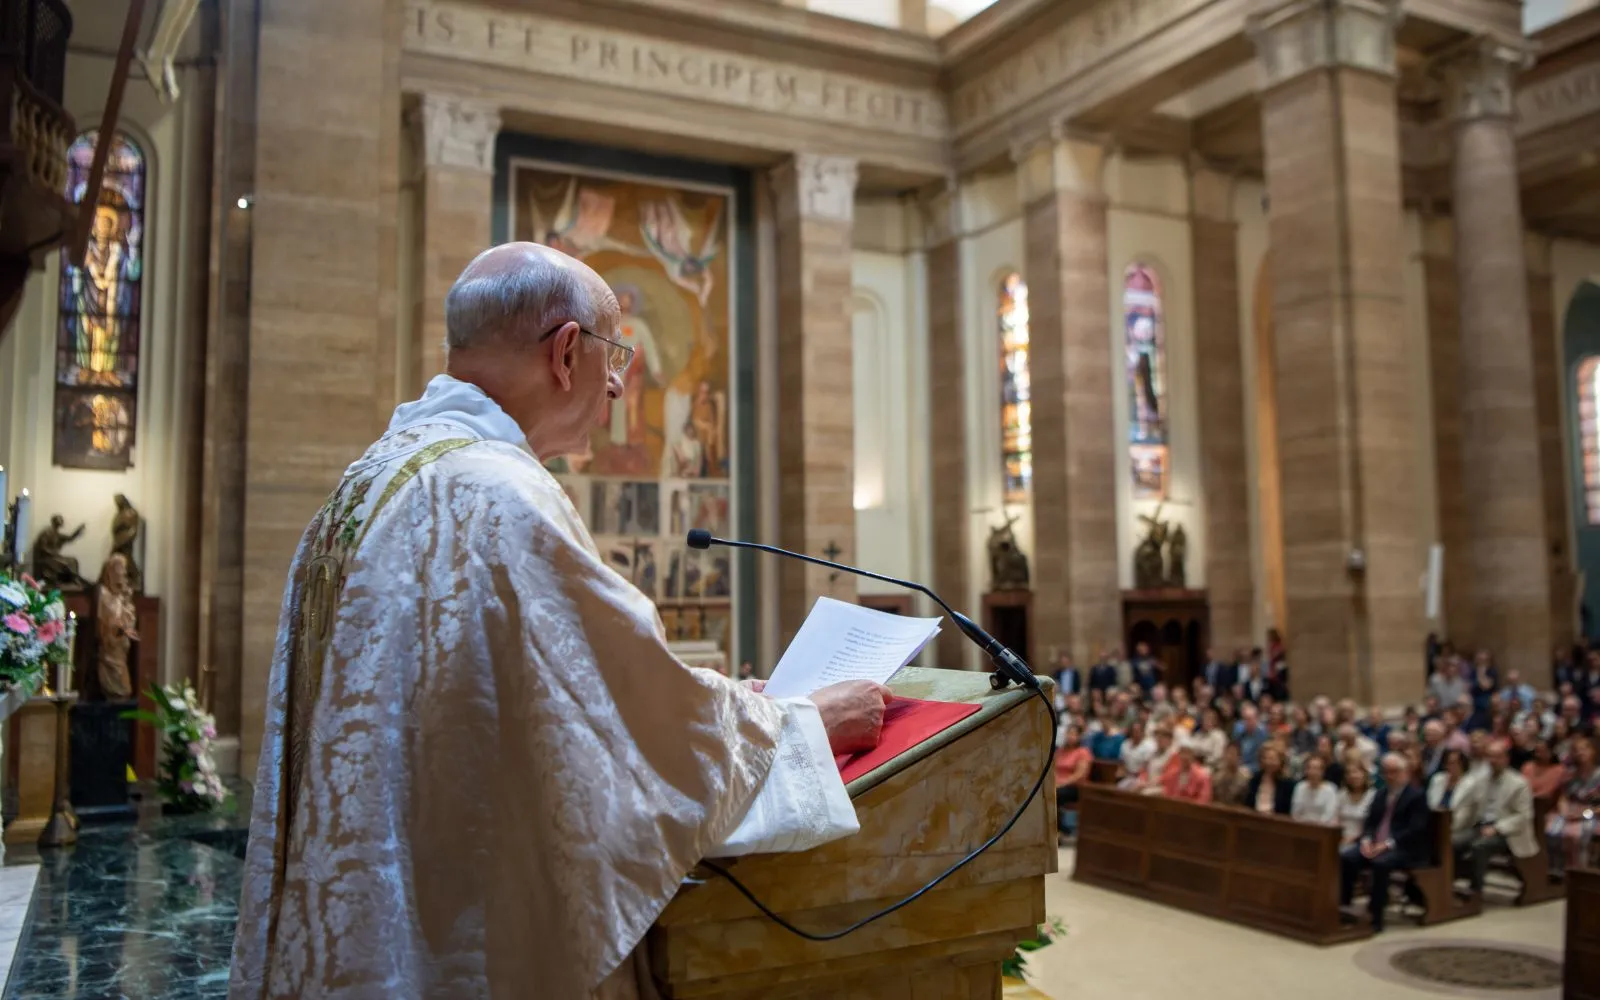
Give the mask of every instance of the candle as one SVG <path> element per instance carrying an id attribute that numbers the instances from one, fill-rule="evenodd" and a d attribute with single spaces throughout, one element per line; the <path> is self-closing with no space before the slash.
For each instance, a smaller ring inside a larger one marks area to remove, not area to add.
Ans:
<path id="1" fill-rule="evenodd" d="M 64 694 L 68 691 L 76 660 L 75 653 L 75 648 L 77 624 L 77 617 L 75 612 L 69 611 L 67 618 L 68 652 L 65 664 L 59 675 L 58 693 Z"/>
<path id="2" fill-rule="evenodd" d="M 28 532 L 29 528 L 31 499 L 28 491 L 25 487 L 20 492 L 16 502 L 16 511 L 13 527 L 13 562 L 20 571 L 26 571 L 27 550 L 29 545 Z"/>

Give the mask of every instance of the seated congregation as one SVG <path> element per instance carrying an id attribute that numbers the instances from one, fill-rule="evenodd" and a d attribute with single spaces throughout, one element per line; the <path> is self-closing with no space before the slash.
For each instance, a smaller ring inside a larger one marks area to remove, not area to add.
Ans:
<path id="1" fill-rule="evenodd" d="M 1374 932 L 1383 930 L 1393 885 L 1427 924 L 1476 914 L 1492 871 L 1503 868 L 1515 882 L 1518 904 L 1557 898 L 1566 868 L 1600 865 L 1600 842 L 1593 837 L 1600 805 L 1600 649 L 1557 657 L 1557 691 L 1539 693 L 1509 669 L 1502 679 L 1487 651 L 1466 662 L 1446 646 L 1429 646 L 1427 695 L 1422 704 L 1394 713 L 1318 696 L 1301 705 L 1289 699 L 1287 658 L 1278 643 L 1271 654 L 1242 655 L 1232 664 L 1213 657 L 1189 688 L 1164 684 L 1162 667 L 1142 644 L 1128 663 L 1111 649 L 1086 674 L 1061 659 L 1056 674 L 1061 726 L 1055 776 L 1062 841 L 1081 834 L 1075 878 L 1293 934 L 1296 923 L 1247 900 L 1238 908 L 1224 900 L 1230 890 L 1267 899 L 1269 879 L 1282 877 L 1277 897 L 1303 896 L 1306 913 L 1297 935 L 1324 944 L 1340 939 L 1339 927 L 1363 920 L 1354 904 L 1365 894 L 1365 920 Z M 1320 903 L 1337 880 L 1340 913 L 1318 912 Z M 1304 884 L 1290 870 L 1313 871 L 1330 886 Z M 1328 837 L 1308 836 L 1301 823 L 1329 829 Z M 1229 820 L 1238 810 L 1273 821 Z M 1238 857 L 1250 843 L 1254 858 Z"/>

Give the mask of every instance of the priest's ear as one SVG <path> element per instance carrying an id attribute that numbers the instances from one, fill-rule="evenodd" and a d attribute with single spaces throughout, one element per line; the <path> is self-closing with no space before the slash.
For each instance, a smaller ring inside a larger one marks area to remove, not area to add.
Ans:
<path id="1" fill-rule="evenodd" d="M 577 366 L 581 347 L 582 334 L 579 324 L 575 321 L 568 321 L 553 331 L 548 345 L 551 375 L 562 390 L 570 390 L 572 386 L 573 374 Z"/>

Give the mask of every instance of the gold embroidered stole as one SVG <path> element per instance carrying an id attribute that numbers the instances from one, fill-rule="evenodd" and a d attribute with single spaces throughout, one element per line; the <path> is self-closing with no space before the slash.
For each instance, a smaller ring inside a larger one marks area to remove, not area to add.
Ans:
<path id="1" fill-rule="evenodd" d="M 449 453 L 476 442 L 473 438 L 454 438 L 432 442 L 413 455 L 386 484 L 365 517 L 357 517 L 376 477 L 354 482 L 348 480 L 337 487 L 312 523 L 312 548 L 296 586 L 291 649 L 287 665 L 283 743 L 281 751 L 271 910 L 267 938 L 267 979 L 276 938 L 295 810 L 303 780 L 313 711 L 348 566 L 373 523 L 390 500 L 424 468 Z"/>

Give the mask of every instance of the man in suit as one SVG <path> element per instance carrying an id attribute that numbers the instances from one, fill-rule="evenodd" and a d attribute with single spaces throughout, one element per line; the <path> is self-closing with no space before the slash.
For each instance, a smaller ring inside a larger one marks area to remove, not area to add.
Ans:
<path id="1" fill-rule="evenodd" d="M 1446 733 L 1444 723 L 1438 719 L 1430 719 L 1422 724 L 1421 766 L 1423 771 L 1422 778 L 1424 782 L 1430 781 L 1433 776 L 1442 766 L 1444 753 L 1446 749 L 1444 741 Z"/>
<path id="2" fill-rule="evenodd" d="M 1203 673 L 1205 683 L 1214 691 L 1219 692 L 1231 690 L 1237 678 L 1237 667 L 1232 664 L 1226 663 L 1216 656 L 1214 650 L 1209 648 L 1205 651 L 1207 660 Z"/>
<path id="3" fill-rule="evenodd" d="M 1081 695 L 1083 691 L 1083 678 L 1080 670 L 1074 666 L 1070 653 L 1062 652 L 1057 654 L 1054 672 L 1054 677 L 1058 693 L 1063 697 L 1071 695 Z"/>
<path id="4" fill-rule="evenodd" d="M 1497 739 L 1487 747 L 1488 774 L 1483 778 L 1482 807 L 1474 837 L 1458 845 L 1458 863 L 1468 870 L 1473 894 L 1481 894 L 1490 859 L 1508 854 L 1520 859 L 1535 856 L 1539 850 L 1534 828 L 1534 808 L 1530 785 L 1521 774 L 1509 768 L 1509 752 L 1505 744 Z"/>
<path id="5" fill-rule="evenodd" d="M 1089 685 L 1090 689 L 1105 693 L 1116 687 L 1118 683 L 1118 675 L 1114 651 L 1108 649 L 1102 656 L 1101 661 L 1090 668 Z"/>
<path id="6" fill-rule="evenodd" d="M 1131 664 L 1133 682 L 1138 685 L 1144 698 L 1149 699 L 1152 690 L 1157 683 L 1161 681 L 1161 667 L 1151 654 L 1148 644 L 1141 642 L 1136 645 Z"/>
<path id="7" fill-rule="evenodd" d="M 1375 796 L 1369 809 L 1360 841 L 1341 850 L 1340 904 L 1344 907 L 1350 906 L 1356 880 L 1362 870 L 1370 870 L 1372 886 L 1369 907 L 1373 932 L 1382 932 L 1388 897 L 1389 881 L 1396 870 L 1421 866 L 1428 862 L 1427 836 L 1429 813 L 1425 792 L 1410 781 L 1410 765 L 1402 755 L 1391 753 L 1382 757 L 1382 770 L 1385 786 L 1383 792 Z"/>
<path id="8" fill-rule="evenodd" d="M 1576 690 L 1584 674 L 1584 668 L 1573 658 L 1573 649 L 1564 646 L 1556 648 L 1553 661 L 1553 682 L 1555 689 L 1559 691 L 1563 684 L 1569 684 Z"/>

